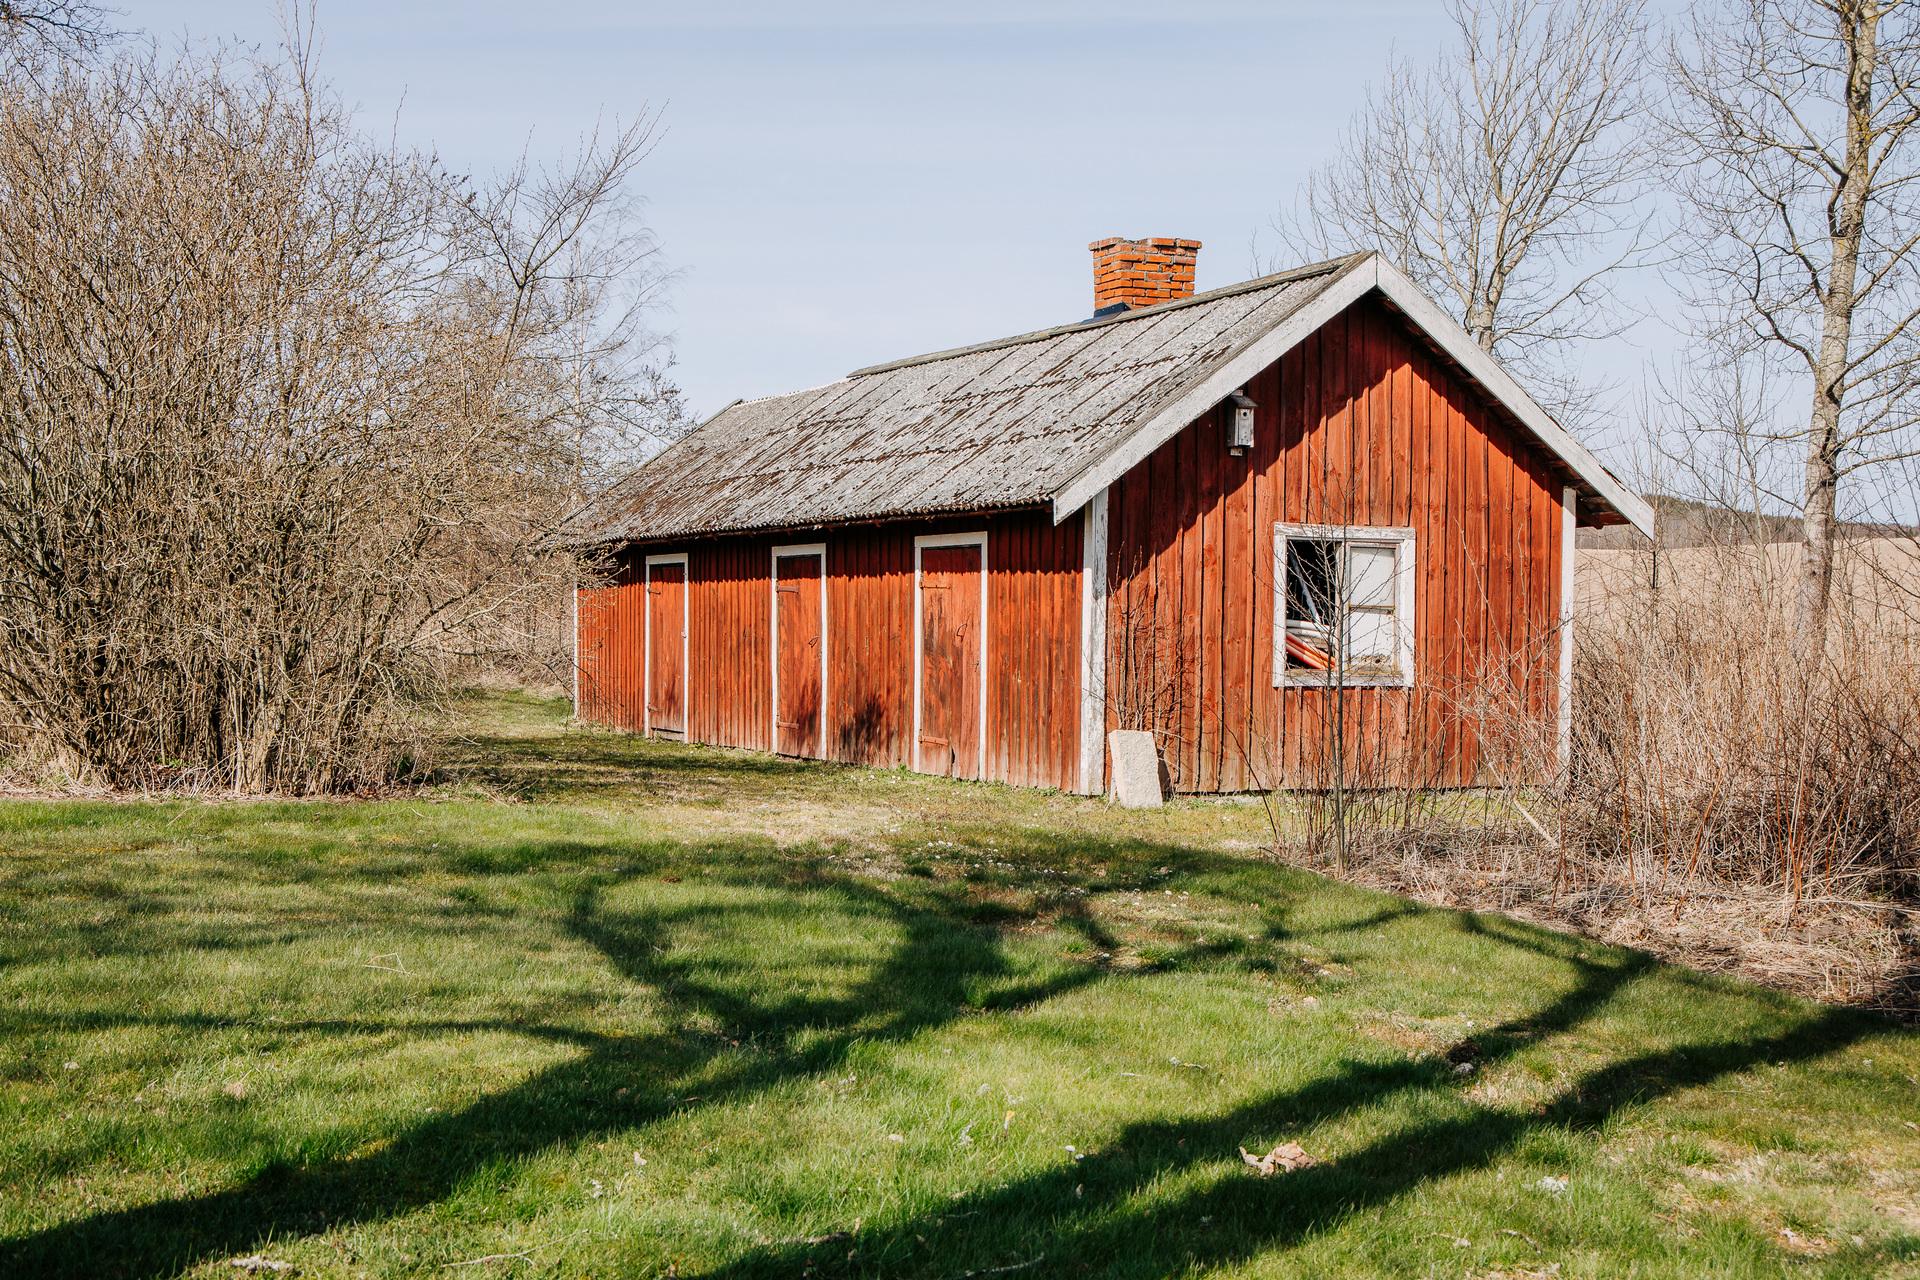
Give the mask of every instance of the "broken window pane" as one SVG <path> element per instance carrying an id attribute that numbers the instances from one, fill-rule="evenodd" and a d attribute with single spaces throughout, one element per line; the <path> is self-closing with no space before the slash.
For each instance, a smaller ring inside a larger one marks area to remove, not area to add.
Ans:
<path id="1" fill-rule="evenodd" d="M 1333 617 L 1338 594 L 1337 573 L 1337 543 L 1324 540 L 1289 538 L 1287 557 L 1287 615 L 1289 619 L 1325 624 Z"/>
<path id="2" fill-rule="evenodd" d="M 1284 669 L 1300 672 L 1336 672 L 1365 677 L 1391 676 L 1410 671 L 1410 655 L 1402 653 L 1403 637 L 1409 633 L 1398 613 L 1403 556 L 1409 544 L 1403 536 L 1390 541 L 1374 538 L 1363 541 L 1336 536 L 1290 536 L 1283 539 L 1285 584 L 1283 629 Z"/>

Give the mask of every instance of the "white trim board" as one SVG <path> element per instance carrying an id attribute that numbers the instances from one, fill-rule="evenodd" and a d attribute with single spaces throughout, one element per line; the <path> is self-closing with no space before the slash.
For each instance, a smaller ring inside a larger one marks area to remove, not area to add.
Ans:
<path id="1" fill-rule="evenodd" d="M 1056 526 L 1154 452 L 1160 446 L 1359 299 L 1376 291 L 1395 305 L 1407 319 L 1523 425 L 1547 449 L 1643 533 L 1652 536 L 1654 516 L 1651 507 L 1614 477 L 1590 452 L 1563 429 L 1493 358 L 1480 349 L 1460 324 L 1439 308 L 1400 270 L 1376 254 L 1369 254 L 1338 272 L 1322 290 L 1175 397 L 1153 417 L 1087 465 L 1058 491 L 1052 503 Z"/>
<path id="2" fill-rule="evenodd" d="M 1560 767 L 1564 770 L 1569 763 L 1571 754 L 1574 636 L 1574 618 L 1577 548 L 1576 537 L 1578 492 L 1570 486 L 1562 490 L 1563 512 L 1562 516 L 1559 627 L 1557 737 L 1557 754 Z"/>
<path id="3" fill-rule="evenodd" d="M 827 725 L 826 716 L 828 683 L 827 576 L 826 543 L 773 545 L 769 563 L 770 593 L 770 752 L 779 755 L 779 659 L 778 564 L 783 557 L 815 556 L 819 561 L 820 625 L 820 704 L 818 710 L 818 749 L 822 758 L 827 754 Z"/>
<path id="4" fill-rule="evenodd" d="M 681 637 L 682 643 L 682 718 L 681 741 L 691 741 L 691 681 L 688 650 L 690 626 L 691 583 L 687 552 L 649 555 L 644 558 L 643 588 L 643 650 L 641 698 L 642 704 L 642 731 L 644 736 L 652 736 L 651 711 L 651 636 L 652 614 L 650 595 L 653 568 L 657 564 L 677 564 L 681 567 L 682 595 Z"/>
<path id="5" fill-rule="evenodd" d="M 922 552 L 929 547 L 978 546 L 980 550 L 980 606 L 978 758 L 976 777 L 985 780 L 986 771 L 988 719 L 987 714 L 989 625 L 988 600 L 989 558 L 987 530 L 969 532 L 915 536 L 914 542 L 913 615 L 913 734 L 910 754 L 911 766 L 915 771 L 922 771 L 919 757 L 921 736 L 923 627 L 922 585 Z"/>
<path id="6" fill-rule="evenodd" d="M 1083 552 L 1081 606 L 1081 699 L 1078 788 L 1082 794 L 1097 795 L 1104 791 L 1105 757 L 1108 566 L 1109 492 L 1103 488 L 1083 509 Z"/>

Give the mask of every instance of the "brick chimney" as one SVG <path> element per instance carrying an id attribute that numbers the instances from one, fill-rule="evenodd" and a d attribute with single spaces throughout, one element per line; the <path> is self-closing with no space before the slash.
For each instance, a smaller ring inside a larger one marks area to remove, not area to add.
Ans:
<path id="1" fill-rule="evenodd" d="M 1130 310 L 1191 296 L 1195 290 L 1195 267 L 1200 241 L 1161 236 L 1135 240 L 1118 237 L 1107 237 L 1090 243 L 1094 268 L 1094 298 L 1096 314 L 1121 303 Z"/>

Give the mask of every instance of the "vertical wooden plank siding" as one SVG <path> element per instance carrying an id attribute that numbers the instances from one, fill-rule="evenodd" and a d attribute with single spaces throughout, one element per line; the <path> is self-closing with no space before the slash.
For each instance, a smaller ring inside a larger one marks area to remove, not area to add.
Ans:
<path id="1" fill-rule="evenodd" d="M 921 655 L 916 675 L 915 767 L 927 772 L 962 778 L 979 778 L 1001 763 L 1001 754 L 987 750 L 984 735 L 984 564 L 986 545 L 982 543 L 926 546 L 920 550 L 917 608 Z"/>
<path id="2" fill-rule="evenodd" d="M 1109 495 L 1108 727 L 1149 728 L 1160 737 L 1176 790 L 1190 791 L 1327 785 L 1332 732 L 1343 733 L 1352 781 L 1391 779 L 1429 785 L 1476 785 L 1516 766 L 1482 749 L 1481 707 L 1516 704 L 1546 725 L 1535 775 L 1551 771 L 1560 633 L 1562 496 L 1544 456 L 1378 302 L 1363 301 L 1310 337 L 1247 386 L 1256 404 L 1256 444 L 1245 458 L 1228 456 L 1215 415 L 1202 417 L 1113 485 Z M 1273 685 L 1275 523 L 1411 527 L 1415 532 L 1415 678 L 1411 688 L 1348 688 L 1338 726 L 1333 690 Z"/>
<path id="3" fill-rule="evenodd" d="M 683 559 L 664 562 L 650 560 L 646 567 L 645 608 L 646 632 L 644 722 L 650 732 L 685 740 L 687 725 L 687 698 L 686 659 L 690 646 L 687 606 L 687 566 Z"/>
<path id="4" fill-rule="evenodd" d="M 688 636 L 685 704 L 688 741 L 769 752 L 774 749 L 772 547 L 797 542 L 825 543 L 826 740 L 813 751 L 831 760 L 885 767 L 910 767 L 913 723 L 913 547 L 918 534 L 987 531 L 987 677 L 985 736 L 988 777 L 994 781 L 1073 789 L 1080 772 L 1080 635 L 1083 581 L 1081 521 L 1054 526 L 1049 512 L 1031 511 L 983 517 L 813 531 L 780 537 L 729 537 L 628 549 L 608 584 L 580 590 L 577 662 L 581 719 L 637 733 L 644 728 L 645 555 L 687 553 Z"/>
<path id="5" fill-rule="evenodd" d="M 1104 776 L 1104 746 L 1082 738 L 1109 728 L 1150 728 L 1160 737 L 1175 788 L 1190 792 L 1327 785 L 1331 734 L 1341 732 L 1355 781 L 1390 779 L 1428 785 L 1475 785 L 1520 768 L 1475 717 L 1492 681 L 1498 700 L 1541 721 L 1536 775 L 1551 771 L 1560 682 L 1567 502 L 1557 467 L 1383 305 L 1368 299 L 1332 321 L 1246 385 L 1257 405 L 1255 446 L 1243 458 L 1227 455 L 1219 416 L 1206 414 L 1113 484 L 1105 497 L 1105 546 L 1086 545 L 1104 591 L 1087 592 L 1083 518 L 1054 525 L 1047 511 L 811 531 L 779 538 L 729 537 L 627 550 L 606 583 L 580 590 L 576 674 L 581 718 L 636 732 L 644 727 L 645 554 L 687 554 L 688 646 L 685 704 L 690 741 L 765 751 L 796 744 L 836 761 L 896 767 L 913 763 L 916 536 L 986 533 L 984 773 L 991 780 L 1072 789 Z M 1348 689 L 1341 714 L 1329 689 L 1274 685 L 1275 527 L 1280 523 L 1411 527 L 1416 544 L 1413 687 Z M 776 541 L 825 543 L 825 741 L 775 743 L 772 551 Z M 1104 626 L 1105 699 L 1084 707 L 1081 633 L 1098 607 Z"/>
<path id="6" fill-rule="evenodd" d="M 773 557 L 775 642 L 773 651 L 775 750 L 782 754 L 816 757 L 822 754 L 824 742 L 823 671 L 824 648 L 822 555 L 814 551 L 776 552 Z"/>

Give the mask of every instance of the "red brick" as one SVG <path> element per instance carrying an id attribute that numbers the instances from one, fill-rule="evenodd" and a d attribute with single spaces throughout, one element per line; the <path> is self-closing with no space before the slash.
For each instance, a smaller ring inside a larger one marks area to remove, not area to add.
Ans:
<path id="1" fill-rule="evenodd" d="M 1194 273 L 1199 241 L 1173 237 L 1153 237 L 1136 241 L 1120 237 L 1104 237 L 1088 244 L 1094 258 L 1095 310 L 1121 302 L 1135 309 L 1191 296 L 1194 291 Z"/>

